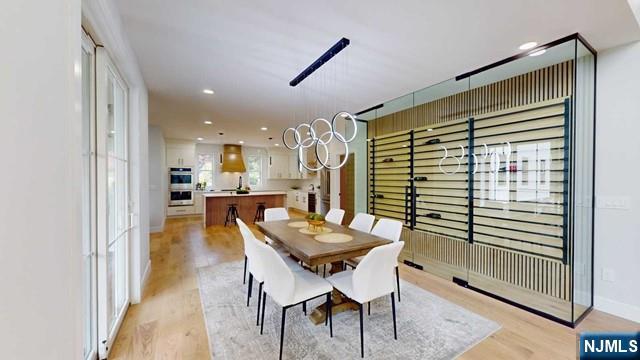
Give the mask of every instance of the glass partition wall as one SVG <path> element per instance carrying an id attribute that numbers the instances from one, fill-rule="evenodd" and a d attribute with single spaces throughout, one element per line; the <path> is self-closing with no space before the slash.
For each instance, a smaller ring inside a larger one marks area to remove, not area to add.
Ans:
<path id="1" fill-rule="evenodd" d="M 369 179 L 369 212 L 379 217 L 399 219 L 405 224 L 403 259 L 406 263 L 569 325 L 574 325 L 593 305 L 593 226 L 595 54 L 577 34 L 501 62 L 395 99 L 358 117 L 368 122 Z"/>

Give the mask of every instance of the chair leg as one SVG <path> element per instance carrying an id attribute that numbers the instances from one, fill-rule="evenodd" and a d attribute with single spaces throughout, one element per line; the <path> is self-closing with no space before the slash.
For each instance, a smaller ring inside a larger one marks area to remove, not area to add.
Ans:
<path id="1" fill-rule="evenodd" d="M 264 320 L 265 313 L 266 297 L 266 292 L 263 292 L 262 297 L 262 310 L 261 321 L 260 332 L 261 336 L 263 334 Z"/>
<path id="2" fill-rule="evenodd" d="M 323 278 L 327 277 L 326 276 L 326 264 L 324 264 L 323 267 Z"/>
<path id="3" fill-rule="evenodd" d="M 332 293 L 330 292 L 328 293 L 327 294 L 327 299 L 326 303 L 327 305 L 326 316 L 329 320 L 330 333 L 330 337 L 333 337 L 332 324 Z M 325 326 L 326 324 L 327 320 L 325 318 Z"/>
<path id="4" fill-rule="evenodd" d="M 401 300 L 400 289 L 399 272 L 397 265 L 395 269 L 396 275 L 397 288 L 398 296 L 398 302 L 402 301 Z"/>
<path id="5" fill-rule="evenodd" d="M 371 312 L 371 309 L 370 302 L 367 303 L 368 312 L 368 316 L 370 316 Z"/>
<path id="6" fill-rule="evenodd" d="M 249 306 L 249 302 L 251 295 L 252 289 L 253 277 L 251 273 L 249 273 L 248 291 L 247 294 L 247 307 Z"/>
<path id="7" fill-rule="evenodd" d="M 280 345 L 280 349 L 279 358 L 280 360 L 282 359 L 283 347 L 284 331 L 285 327 L 286 311 L 287 307 L 283 307 L 282 314 L 281 328 Z"/>
<path id="8" fill-rule="evenodd" d="M 330 297 L 330 293 L 327 293 L 327 298 L 325 302 L 325 326 L 329 325 L 328 324 L 329 314 L 330 302 L 329 302 Z"/>
<path id="9" fill-rule="evenodd" d="M 393 291 L 391 294 L 392 311 L 393 321 L 394 335 L 394 339 L 397 340 L 396 320 L 395 303 L 395 297 Z"/>
<path id="10" fill-rule="evenodd" d="M 246 280 L 247 264 L 247 257 L 245 254 L 244 259 L 244 267 L 243 280 L 243 284 L 246 284 Z"/>
<path id="11" fill-rule="evenodd" d="M 259 284 L 259 289 L 257 310 L 256 325 L 257 327 L 259 324 L 260 313 L 261 299 L 262 299 L 261 297 L 263 293 L 262 289 L 263 287 L 263 282 L 262 282 L 260 283 Z"/>
<path id="12" fill-rule="evenodd" d="M 303 312 L 306 317 L 307 314 L 306 301 L 304 301 L 302 305 L 303 305 Z"/>
<path id="13" fill-rule="evenodd" d="M 360 327 L 360 331 L 361 349 L 361 357 L 364 358 L 364 344 L 363 325 L 363 305 L 361 304 L 359 304 Z"/>

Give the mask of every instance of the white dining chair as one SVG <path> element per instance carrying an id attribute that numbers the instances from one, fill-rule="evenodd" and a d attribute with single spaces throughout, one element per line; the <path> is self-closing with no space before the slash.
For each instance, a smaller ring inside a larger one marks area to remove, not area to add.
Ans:
<path id="1" fill-rule="evenodd" d="M 257 281 L 259 286 L 258 291 L 258 304 L 256 325 L 259 325 L 260 305 L 263 283 L 264 285 L 264 264 L 261 263 L 259 258 L 256 256 L 255 249 L 257 243 L 264 244 L 259 240 L 258 240 L 245 223 L 240 219 L 236 219 L 239 228 L 244 241 L 245 255 L 245 278 L 248 264 L 249 274 L 249 281 L 247 295 L 247 308 L 250 304 L 250 299 L 252 294 L 253 282 L 254 278 Z M 289 257 L 283 259 L 286 265 L 293 271 L 301 271 L 305 270 Z"/>
<path id="2" fill-rule="evenodd" d="M 264 220 L 266 222 L 273 221 L 286 220 L 290 219 L 288 212 L 285 208 L 281 207 L 279 208 L 269 208 L 265 209 Z"/>
<path id="3" fill-rule="evenodd" d="M 264 216 L 264 222 L 276 221 L 285 220 L 289 220 L 290 218 L 287 209 L 283 207 L 278 208 L 269 208 L 265 209 Z M 276 243 L 271 239 L 266 236 L 264 238 L 267 243 L 273 247 L 279 252 L 283 255 L 288 255 L 286 249 Z"/>
<path id="4" fill-rule="evenodd" d="M 364 357 L 364 341 L 363 304 L 367 303 L 382 296 L 391 295 L 392 315 L 393 319 L 394 337 L 397 341 L 394 288 L 393 273 L 393 269 L 397 261 L 397 258 L 405 243 L 401 241 L 376 247 L 369 251 L 355 269 L 337 273 L 327 278 L 334 288 L 347 297 L 353 300 L 359 304 L 360 328 L 361 352 L 361 357 Z"/>
<path id="5" fill-rule="evenodd" d="M 360 231 L 368 233 L 370 232 L 372 227 L 375 220 L 375 217 L 372 215 L 364 213 L 357 213 L 351 222 L 349 228 Z"/>
<path id="6" fill-rule="evenodd" d="M 400 240 L 403 226 L 402 222 L 393 219 L 381 218 L 375 225 L 371 231 L 371 234 L 377 236 L 396 242 Z M 398 297 L 398 301 L 401 301 L 399 274 L 398 264 L 396 259 L 395 271 Z M 359 262 L 363 259 L 363 255 L 359 257 L 352 258 L 345 261 L 346 264 L 354 268 L 356 267 Z"/>
<path id="7" fill-rule="evenodd" d="M 326 215 L 325 218 L 326 221 L 329 222 L 339 225 L 342 225 L 343 218 L 345 213 L 345 210 L 341 209 L 331 208 Z"/>
<path id="8" fill-rule="evenodd" d="M 283 345 L 286 315 L 286 310 L 299 304 L 303 304 L 303 309 L 306 315 L 306 302 L 321 296 L 326 296 L 326 310 L 328 315 L 325 321 L 325 325 L 329 324 L 331 337 L 333 336 L 332 327 L 331 300 L 331 294 L 333 289 L 330 283 L 324 279 L 308 271 L 294 272 L 288 267 L 274 249 L 262 243 L 257 243 L 254 250 L 259 258 L 261 263 L 269 265 L 264 267 L 265 285 L 262 297 L 261 334 L 263 333 L 264 325 L 264 318 L 266 302 L 266 296 L 269 295 L 275 303 L 282 307 L 282 316 L 280 332 L 280 352 L 279 359 L 282 359 Z"/>

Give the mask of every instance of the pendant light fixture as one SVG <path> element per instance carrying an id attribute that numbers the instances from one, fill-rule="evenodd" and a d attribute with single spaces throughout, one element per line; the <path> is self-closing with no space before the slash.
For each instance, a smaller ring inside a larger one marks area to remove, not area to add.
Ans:
<path id="1" fill-rule="evenodd" d="M 333 117 L 331 121 L 319 116 L 309 123 L 302 123 L 294 127 L 290 127 L 284 130 L 282 136 L 282 140 L 285 147 L 289 149 L 298 151 L 298 162 L 301 171 L 303 168 L 309 171 L 318 171 L 324 168 L 330 170 L 335 170 L 340 168 L 345 165 L 348 160 L 349 154 L 349 149 L 348 144 L 356 138 L 357 134 L 357 124 L 356 117 L 347 111 L 339 111 Z M 342 38 L 292 80 L 289 83 L 290 86 L 295 87 L 344 49 L 350 44 L 350 40 L 346 38 Z M 334 139 L 336 143 L 341 144 L 344 150 L 344 156 L 341 162 L 336 166 L 332 166 L 330 160 L 331 156 L 330 151 L 330 146 Z M 353 128 L 353 133 L 347 140 L 346 135 L 339 133 L 337 125 L 338 121 L 350 121 Z M 313 150 L 317 162 L 315 167 L 309 165 L 304 158 L 304 153 L 305 149 Z M 293 139 L 293 143 L 286 138 L 289 133 Z M 325 128 L 323 132 L 322 127 Z"/>

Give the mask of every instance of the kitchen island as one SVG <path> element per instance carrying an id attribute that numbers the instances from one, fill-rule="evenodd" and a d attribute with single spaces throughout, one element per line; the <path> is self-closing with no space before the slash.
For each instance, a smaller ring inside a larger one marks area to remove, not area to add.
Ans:
<path id="1" fill-rule="evenodd" d="M 257 203 L 261 202 L 265 202 L 265 208 L 281 207 L 285 207 L 286 199 L 286 192 L 282 191 L 255 191 L 248 194 L 237 194 L 234 192 L 224 191 L 216 192 L 206 192 L 203 194 L 205 206 L 204 207 L 203 222 L 206 227 L 214 225 L 224 225 L 229 204 L 235 204 L 240 219 L 249 224 L 253 223 L 253 220 L 256 213 Z"/>

